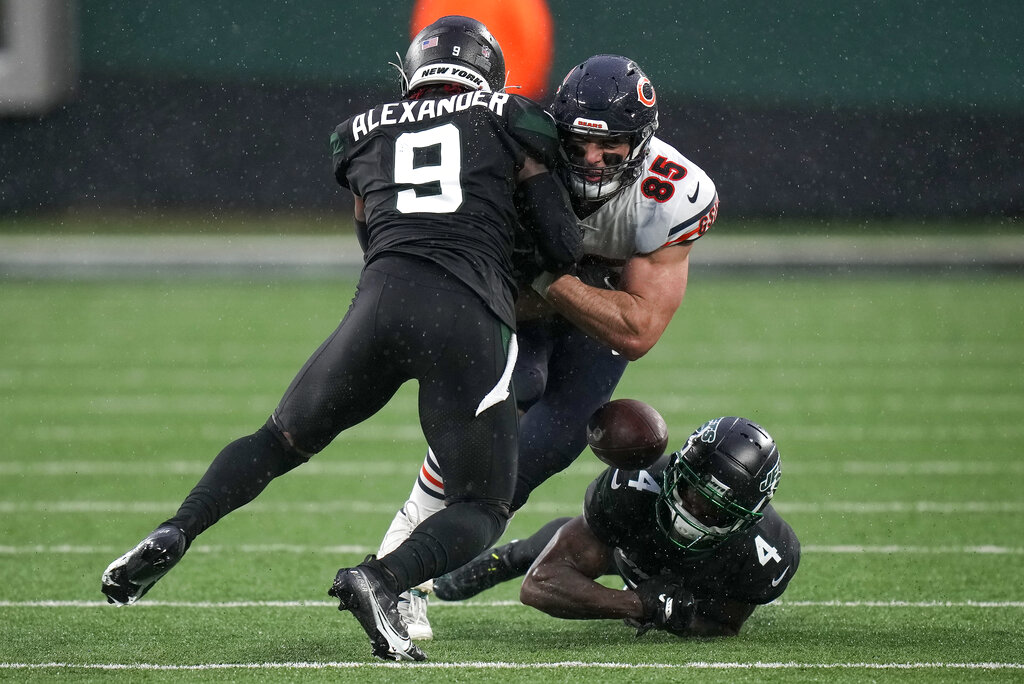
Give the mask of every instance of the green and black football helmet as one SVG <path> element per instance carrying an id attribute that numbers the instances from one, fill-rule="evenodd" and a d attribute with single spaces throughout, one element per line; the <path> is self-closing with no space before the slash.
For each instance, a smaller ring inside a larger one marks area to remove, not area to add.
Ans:
<path id="1" fill-rule="evenodd" d="M 565 154 L 565 169 L 569 186 L 578 197 L 588 200 L 606 200 L 636 181 L 644 166 L 650 141 L 658 127 L 658 111 L 655 92 L 650 80 L 634 61 L 618 55 L 601 54 L 593 56 L 572 68 L 558 88 L 549 111 L 556 121 L 563 140 L 563 152 L 572 145 L 566 143 L 574 136 L 611 138 L 622 138 L 630 144 L 629 154 L 617 163 L 612 163 L 600 170 L 599 177 L 594 179 L 595 170 Z"/>
<path id="2" fill-rule="evenodd" d="M 698 550 L 713 548 L 729 537 L 750 528 L 761 519 L 778 486 L 781 473 L 779 453 L 774 440 L 761 426 L 745 418 L 728 416 L 708 421 L 692 434 L 683 448 L 673 454 L 663 476 L 662 491 L 657 502 L 657 518 L 662 530 L 671 541 L 684 548 Z"/>
<path id="3" fill-rule="evenodd" d="M 500 92 L 504 90 L 506 77 L 504 57 L 500 45 L 483 23 L 465 16 L 449 15 L 440 18 L 421 30 L 411 42 L 401 67 L 403 82 L 403 96 L 424 85 L 443 83 L 461 85 L 473 90 Z"/>

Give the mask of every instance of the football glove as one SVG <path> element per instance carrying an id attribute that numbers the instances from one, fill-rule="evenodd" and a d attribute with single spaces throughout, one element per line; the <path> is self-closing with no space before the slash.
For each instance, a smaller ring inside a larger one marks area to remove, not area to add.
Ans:
<path id="1" fill-rule="evenodd" d="M 577 266 L 575 274 L 583 283 L 589 286 L 601 289 L 616 290 L 620 280 L 620 273 L 606 264 L 591 256 L 584 256 Z"/>
<path id="2" fill-rule="evenodd" d="M 641 583 L 633 590 L 638 596 L 643 604 L 644 614 L 637 631 L 638 638 L 652 628 L 663 630 L 679 636 L 685 635 L 694 615 L 695 605 L 693 594 L 676 581 L 673 577 L 663 575 L 650 578 Z"/>

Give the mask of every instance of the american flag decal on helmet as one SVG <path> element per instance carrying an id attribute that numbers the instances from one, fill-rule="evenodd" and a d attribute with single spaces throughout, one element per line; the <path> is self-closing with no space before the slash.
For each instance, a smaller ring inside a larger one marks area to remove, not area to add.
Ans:
<path id="1" fill-rule="evenodd" d="M 438 38 L 439 37 L 435 36 L 431 38 L 421 42 L 421 49 L 426 49 L 438 46 Z"/>

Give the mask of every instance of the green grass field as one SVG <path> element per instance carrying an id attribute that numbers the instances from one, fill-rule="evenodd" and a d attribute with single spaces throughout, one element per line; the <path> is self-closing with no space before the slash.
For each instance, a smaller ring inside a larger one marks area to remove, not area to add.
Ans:
<path id="1" fill-rule="evenodd" d="M 1024 280 L 1012 277 L 946 275 L 732 278 L 695 274 L 682 311 L 657 349 L 629 368 L 616 396 L 644 399 L 664 413 L 676 446 L 705 418 L 742 414 L 767 426 L 781 447 L 784 476 L 775 503 L 804 543 L 802 567 L 782 600 L 758 609 L 736 639 L 682 640 L 654 632 L 637 641 L 620 622 L 555 620 L 517 603 L 518 584 L 502 585 L 464 604 L 432 604 L 436 640 L 425 645 L 429 663 L 399 665 L 376 662 L 354 618 L 338 612 L 325 594 L 336 570 L 374 550 L 394 511 L 408 492 L 425 448 L 415 418 L 414 386 L 407 386 L 378 416 L 346 433 L 312 462 L 272 484 L 262 497 L 202 535 L 182 563 L 136 606 L 118 609 L 106 605 L 98 588 L 102 569 L 171 513 L 223 444 L 260 426 L 299 366 L 344 314 L 353 286 L 347 281 L 124 280 L 113 282 L 0 282 L 0 576 L 0 678 L 22 681 L 335 681 L 514 682 L 699 681 L 703 682 L 1022 681 L 1024 670 Z M 574 514 L 599 464 L 590 453 L 539 489 L 511 525 L 506 538 L 528 534 L 555 515 Z"/>

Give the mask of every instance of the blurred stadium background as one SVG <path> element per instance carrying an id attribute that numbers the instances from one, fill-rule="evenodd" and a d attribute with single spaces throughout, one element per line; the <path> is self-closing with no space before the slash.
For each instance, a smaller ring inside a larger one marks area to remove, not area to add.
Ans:
<path id="1" fill-rule="evenodd" d="M 864 0 L 837 4 L 782 0 L 763 7 L 736 0 L 703 3 L 668 3 L 646 0 L 586 4 L 548 0 L 549 25 L 543 20 L 544 3 L 433 3 L 448 8 L 471 5 L 482 13 L 503 10 L 502 31 L 525 17 L 516 40 L 534 39 L 551 27 L 550 68 L 534 93 L 542 102 L 575 61 L 602 51 L 633 56 L 655 82 L 661 107 L 662 135 L 703 166 L 719 185 L 726 219 L 789 219 L 991 219 L 1010 227 L 1024 213 L 1024 9 L 1016 0 L 986 0 L 967 4 L 951 0 Z M 395 96 L 399 79 L 389 63 L 407 47 L 415 3 L 317 0 L 264 2 L 0 0 L 0 231 L 17 218 L 85 211 L 313 212 L 346 211 L 350 203 L 331 178 L 326 141 L 336 123 L 369 103 Z M 544 68 L 543 47 L 529 50 L 531 78 Z M 512 65 L 511 83 L 530 81 Z"/>

